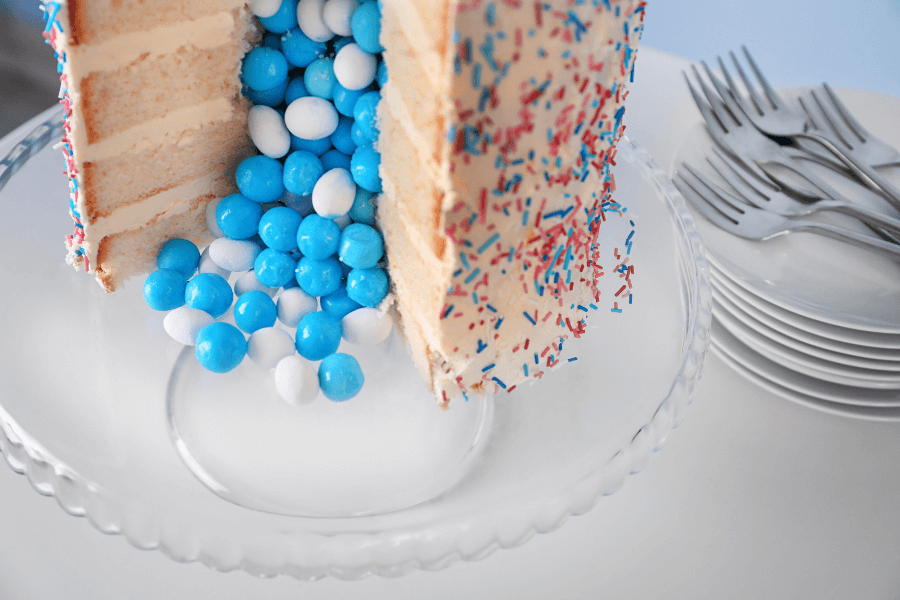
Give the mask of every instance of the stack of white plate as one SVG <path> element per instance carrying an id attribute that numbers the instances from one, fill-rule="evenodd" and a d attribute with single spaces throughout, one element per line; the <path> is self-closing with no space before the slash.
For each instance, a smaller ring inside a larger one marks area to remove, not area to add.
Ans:
<path id="1" fill-rule="evenodd" d="M 712 350 L 738 372 L 780 396 L 817 409 L 853 417 L 883 420 L 900 420 L 900 261 L 811 233 L 797 232 L 760 242 L 742 239 L 723 231 L 693 210 L 709 258 L 714 301 Z M 837 92 L 868 129 L 896 147 L 900 144 L 900 99 L 862 91 Z M 671 170 L 676 171 L 683 161 L 714 175 L 704 157 L 709 156 L 711 143 L 699 119 L 680 149 Z M 869 231 L 860 222 L 835 213 L 814 217 L 861 231 Z M 900 168 L 886 168 L 883 173 L 896 183 L 900 181 Z"/>

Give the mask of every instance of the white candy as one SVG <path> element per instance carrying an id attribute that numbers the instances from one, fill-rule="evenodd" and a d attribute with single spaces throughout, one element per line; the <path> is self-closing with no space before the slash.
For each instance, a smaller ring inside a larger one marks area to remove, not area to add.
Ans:
<path id="1" fill-rule="evenodd" d="M 340 49 L 335 57 L 333 67 L 336 79 L 343 87 L 349 90 L 360 90 L 367 86 L 375 80 L 377 64 L 375 56 L 362 50 L 356 43 L 349 43 Z"/>
<path id="2" fill-rule="evenodd" d="M 250 270 L 240 276 L 234 284 L 234 294 L 238 297 L 247 292 L 252 291 L 261 291 L 273 298 L 277 292 L 277 289 L 266 286 L 259 281 L 255 274 L 255 270 Z"/>
<path id="3" fill-rule="evenodd" d="M 284 119 L 288 130 L 297 137 L 306 140 L 318 140 L 329 136 L 336 130 L 339 120 L 337 110 L 331 102 L 322 98 L 311 96 L 295 99 L 287 108 Z"/>
<path id="4" fill-rule="evenodd" d="M 261 250 L 255 242 L 248 240 L 234 240 L 223 237 L 215 240 L 209 245 L 209 256 L 216 265 L 228 271 L 235 272 L 247 271 L 253 268 L 255 261 Z"/>
<path id="5" fill-rule="evenodd" d="M 261 153 L 269 157 L 277 159 L 286 155 L 290 151 L 291 137 L 280 113 L 273 108 L 262 105 L 255 105 L 249 110 L 248 121 L 249 133 L 252 140 Z"/>
<path id="6" fill-rule="evenodd" d="M 201 273 L 212 273 L 217 274 L 226 279 L 229 279 L 230 272 L 218 266 L 212 259 L 209 254 L 209 246 L 207 246 L 201 254 L 198 272 Z"/>
<path id="7" fill-rule="evenodd" d="M 296 195 L 288 191 L 286 191 L 282 199 L 285 205 L 295 210 L 305 217 L 314 212 L 311 195 L 305 196 Z"/>
<path id="8" fill-rule="evenodd" d="M 196 345 L 196 340 L 197 336 L 202 329 L 214 322 L 213 317 L 203 310 L 192 308 L 185 305 L 169 312 L 165 317 L 163 322 L 164 328 L 170 337 L 183 344 L 192 346 Z"/>
<path id="9" fill-rule="evenodd" d="M 206 223 L 209 230 L 212 235 L 217 238 L 224 237 L 224 234 L 219 227 L 216 220 L 216 209 L 222 198 L 216 198 L 207 203 L 205 217 L 206 215 Z"/>
<path id="10" fill-rule="evenodd" d="M 315 312 L 318 308 L 318 304 L 316 298 L 307 294 L 300 287 L 295 287 L 283 291 L 277 302 L 277 312 L 278 318 L 282 323 L 288 327 L 293 328 L 297 327 L 301 319 L 308 314 Z"/>
<path id="11" fill-rule="evenodd" d="M 276 389 L 283 400 L 294 405 L 307 404 L 316 398 L 319 390 L 317 373 L 311 364 L 295 353 L 280 360 L 275 369 L 275 383 Z"/>
<path id="12" fill-rule="evenodd" d="M 342 36 L 348 36 L 352 35 L 351 24 L 352 13 L 358 8 L 359 4 L 356 0 L 327 0 L 323 9 L 323 18 L 326 26 L 336 34 Z"/>
<path id="13" fill-rule="evenodd" d="M 263 369 L 273 369 L 283 358 L 293 355 L 295 351 L 294 343 L 289 334 L 282 330 L 270 327 L 257 330 L 251 334 L 248 341 L 247 356 Z"/>
<path id="14" fill-rule="evenodd" d="M 281 4 L 281 0 L 252 0 L 251 7 L 251 13 L 258 17 L 265 18 L 273 16 L 278 10 Z"/>
<path id="15" fill-rule="evenodd" d="M 347 214 L 352 207 L 356 193 L 356 185 L 348 170 L 341 168 L 334 168 L 323 174 L 315 184 L 312 195 L 313 206 L 317 214 L 326 218 L 336 218 Z"/>
<path id="16" fill-rule="evenodd" d="M 352 344 L 374 345 L 384 341 L 391 333 L 393 326 L 393 320 L 390 314 L 375 308 L 363 307 L 349 313 L 341 320 L 342 337 Z"/>
<path id="17" fill-rule="evenodd" d="M 334 33 L 324 21 L 324 8 L 325 0 L 300 0 L 297 9 L 297 16 L 299 27 L 304 34 L 314 41 L 321 42 L 325 42 L 334 37 Z"/>

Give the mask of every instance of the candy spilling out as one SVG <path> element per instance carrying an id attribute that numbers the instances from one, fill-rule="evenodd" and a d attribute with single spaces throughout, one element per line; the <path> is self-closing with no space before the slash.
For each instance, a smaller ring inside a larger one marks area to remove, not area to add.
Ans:
<path id="1" fill-rule="evenodd" d="M 158 254 L 158 270 L 148 276 L 142 292 L 149 307 L 165 312 L 164 329 L 178 342 L 195 346 L 198 362 L 212 372 L 225 373 L 235 368 L 247 356 L 264 369 L 274 369 L 276 388 L 285 401 L 297 404 L 312 401 L 320 391 L 331 400 L 344 401 L 358 394 L 365 378 L 355 357 L 337 351 L 342 338 L 353 344 L 377 344 L 390 336 L 393 318 L 382 306 L 389 290 L 382 235 L 375 225 L 375 209 L 380 188 L 377 109 L 386 74 L 381 55 L 379 6 L 372 0 L 252 0 L 251 9 L 265 30 L 263 43 L 248 52 L 241 67 L 246 96 L 254 103 L 249 113 L 249 135 L 260 153 L 242 161 L 235 172 L 238 192 L 209 205 L 206 222 L 216 238 L 202 253 L 190 240 L 171 239 Z M 234 325 L 221 319 L 233 315 Z"/>

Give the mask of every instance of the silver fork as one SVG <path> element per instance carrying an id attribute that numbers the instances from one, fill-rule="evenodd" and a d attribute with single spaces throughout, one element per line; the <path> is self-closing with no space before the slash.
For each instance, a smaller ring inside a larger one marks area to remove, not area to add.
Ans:
<path id="1" fill-rule="evenodd" d="M 859 123 L 831 89 L 827 83 L 823 83 L 821 97 L 824 102 L 828 102 L 848 129 L 848 134 L 856 138 L 860 145 L 859 155 L 864 158 L 871 167 L 900 166 L 900 151 L 884 142 L 869 132 Z"/>
<path id="2" fill-rule="evenodd" d="M 688 173 L 678 172 L 672 182 L 690 203 L 694 206 L 709 220 L 723 229 L 733 234 L 747 239 L 764 240 L 792 231 L 805 230 L 813 231 L 838 240 L 869 249 L 876 249 L 893 258 L 900 259 L 900 246 L 847 229 L 826 223 L 806 220 L 796 220 L 748 205 L 711 182 L 705 182 Z"/>

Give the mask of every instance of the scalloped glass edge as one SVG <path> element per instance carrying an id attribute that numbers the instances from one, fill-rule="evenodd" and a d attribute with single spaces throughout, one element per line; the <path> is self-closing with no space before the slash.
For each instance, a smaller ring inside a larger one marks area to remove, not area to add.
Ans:
<path id="1" fill-rule="evenodd" d="M 371 548 L 360 549 L 358 542 L 367 538 L 357 532 L 329 536 L 330 548 L 358 559 L 342 560 L 340 565 L 306 567 L 290 563 L 291 546 L 282 538 L 278 548 L 267 547 L 264 553 L 254 556 L 251 546 L 212 550 L 200 548 L 198 540 L 185 540 L 180 530 L 166 526 L 164 516 L 124 514 L 123 507 L 104 497 L 102 486 L 84 479 L 47 451 L 36 440 L 20 429 L 0 405 L 0 451 L 13 472 L 24 475 L 39 494 L 54 497 L 61 508 L 70 515 L 85 517 L 100 533 L 120 534 L 134 547 L 145 550 L 158 550 L 176 562 L 199 562 L 216 571 L 242 570 L 259 577 L 287 575 L 300 580 L 314 581 L 329 576 L 344 580 L 357 580 L 373 575 L 396 577 L 418 570 L 441 570 L 460 560 L 473 561 L 485 558 L 500 548 L 508 549 L 522 545 L 537 533 L 549 533 L 561 527 L 569 517 L 586 513 L 604 496 L 619 491 L 628 475 L 638 473 L 648 464 L 651 454 L 663 447 L 671 430 L 680 424 L 702 374 L 703 361 L 709 347 L 712 316 L 712 294 L 703 243 L 683 198 L 650 155 L 624 135 L 618 144 L 633 151 L 637 159 L 647 170 L 653 184 L 674 210 L 678 226 L 687 241 L 694 267 L 694 281 L 690 288 L 691 337 L 683 353 L 682 367 L 668 395 L 660 404 L 650 422 L 637 431 L 628 446 L 617 453 L 600 469 L 593 472 L 571 490 L 568 502 L 544 506 L 538 514 L 516 528 L 504 527 L 502 531 L 468 532 L 481 538 L 457 541 L 455 547 L 438 552 L 429 551 L 427 559 L 409 557 L 397 561 L 395 549 L 391 549 L 392 558 L 375 556 Z M 0 188 L 32 156 L 56 138 L 59 133 L 54 121 L 59 119 L 59 109 L 54 107 L 39 115 L 44 121 L 27 135 L 0 163 Z"/>

